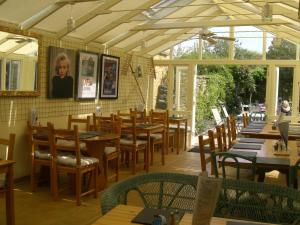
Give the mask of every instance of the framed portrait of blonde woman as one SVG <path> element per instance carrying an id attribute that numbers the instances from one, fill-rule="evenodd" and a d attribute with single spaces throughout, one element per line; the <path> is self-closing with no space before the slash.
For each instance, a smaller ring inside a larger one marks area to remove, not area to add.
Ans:
<path id="1" fill-rule="evenodd" d="M 74 88 L 74 84 L 76 65 L 76 55 L 74 50 L 50 46 L 49 49 L 49 67 L 48 98 L 73 98 Z"/>

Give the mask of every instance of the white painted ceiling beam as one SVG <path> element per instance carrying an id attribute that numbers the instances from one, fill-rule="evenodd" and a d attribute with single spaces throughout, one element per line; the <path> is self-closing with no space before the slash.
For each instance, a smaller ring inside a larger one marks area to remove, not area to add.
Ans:
<path id="1" fill-rule="evenodd" d="M 271 21 L 263 21 L 260 19 L 255 19 L 251 20 L 247 19 L 244 20 L 239 20 L 219 21 L 209 21 L 189 22 L 182 22 L 168 23 L 164 23 L 149 25 L 141 25 L 136 28 L 130 29 L 133 30 L 137 30 L 141 31 L 145 30 L 149 30 L 170 29 L 180 29 L 191 28 L 208 27 L 206 26 L 213 27 L 234 26 L 248 26 L 269 25 L 275 25 L 289 23 L 281 19 L 274 19 Z"/>
<path id="2" fill-rule="evenodd" d="M 126 22 L 128 22 L 128 20 L 139 14 L 145 10 L 135 10 L 137 11 L 132 11 L 126 14 L 119 19 L 115 21 L 112 21 L 109 25 L 105 26 L 101 29 L 95 32 L 90 35 L 85 39 L 85 43 L 88 43 L 95 40 L 96 39 L 100 36 L 113 29 L 122 24 Z M 141 8 L 148 8 L 157 3 L 161 1 L 159 0 L 148 0 L 146 3 L 141 6 Z"/>
<path id="3" fill-rule="evenodd" d="M 67 26 L 64 27 L 64 28 L 57 32 L 58 34 L 57 33 L 58 38 L 61 38 L 79 27 L 83 25 L 95 17 L 101 14 L 106 14 L 104 13 L 110 12 L 108 9 L 117 4 L 122 1 L 120 0 L 110 0 L 92 10 L 88 12 L 84 15 L 79 18 L 75 21 L 75 25 L 74 29 L 68 30 Z"/>
<path id="4" fill-rule="evenodd" d="M 31 28 L 49 16 L 64 6 L 66 4 L 52 4 L 31 17 L 22 22 L 21 22 L 19 26 L 21 30 L 27 30 Z"/>

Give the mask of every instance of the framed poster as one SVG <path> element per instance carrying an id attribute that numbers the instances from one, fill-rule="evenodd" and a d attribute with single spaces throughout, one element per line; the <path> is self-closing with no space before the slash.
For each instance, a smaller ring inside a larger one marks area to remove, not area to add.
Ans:
<path id="1" fill-rule="evenodd" d="M 78 56 L 77 83 L 76 81 L 77 86 L 76 95 L 77 99 L 95 99 L 97 94 L 98 69 L 98 54 L 88 52 L 84 52 L 80 51 Z"/>
<path id="2" fill-rule="evenodd" d="M 49 49 L 49 66 L 48 97 L 51 98 L 72 98 L 74 91 L 74 80 L 76 65 L 76 55 L 74 50 L 61 48 L 50 46 Z"/>
<path id="3" fill-rule="evenodd" d="M 100 93 L 99 97 L 101 98 L 108 99 L 116 99 L 118 98 L 118 94 L 119 74 L 119 70 L 120 58 L 118 57 L 102 54 L 101 57 L 101 67 L 100 88 Z"/>

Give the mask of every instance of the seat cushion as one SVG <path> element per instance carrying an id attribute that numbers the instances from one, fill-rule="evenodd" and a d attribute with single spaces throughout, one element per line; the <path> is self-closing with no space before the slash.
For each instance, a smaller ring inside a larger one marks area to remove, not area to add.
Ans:
<path id="1" fill-rule="evenodd" d="M 75 155 L 67 154 L 65 155 L 59 155 L 57 158 L 57 162 L 58 164 L 67 166 L 74 167 L 76 166 L 76 159 Z M 99 162 L 98 158 L 81 156 L 81 166 L 86 166 L 94 164 Z"/>
<path id="2" fill-rule="evenodd" d="M 156 134 L 151 134 L 150 137 L 151 139 L 158 140 L 162 139 L 162 134 L 160 133 L 154 133 Z M 143 133 L 144 134 L 140 134 L 139 133 L 138 138 L 144 140 L 147 138 L 147 134 Z"/>
<path id="3" fill-rule="evenodd" d="M 50 151 L 46 149 L 40 150 L 42 149 L 38 149 L 36 150 L 35 150 L 34 154 L 35 158 L 40 159 L 50 160 L 51 156 L 50 152 L 48 152 Z"/>
<path id="4" fill-rule="evenodd" d="M 240 168 L 240 179 L 246 180 L 250 180 L 253 179 L 252 171 L 253 170 L 249 169 Z M 228 179 L 237 179 L 237 168 L 232 167 L 228 166 L 225 167 L 226 177 Z M 220 167 L 219 169 L 218 167 L 218 172 L 221 177 L 222 177 L 223 172 L 222 171 L 222 167 Z"/>
<path id="5" fill-rule="evenodd" d="M 117 151 L 116 147 L 105 147 L 104 152 L 107 156 L 108 155 Z"/>
<path id="6" fill-rule="evenodd" d="M 57 141 L 57 145 L 67 146 L 70 147 L 75 146 L 75 142 L 73 140 L 69 140 L 59 139 Z M 80 142 L 80 149 L 82 149 L 86 148 L 86 144 L 84 142 Z"/>
<path id="7" fill-rule="evenodd" d="M 123 145 L 133 145 L 133 140 L 121 138 L 120 140 L 120 144 Z M 136 146 L 141 145 L 147 144 L 147 141 L 143 140 L 136 140 Z"/>

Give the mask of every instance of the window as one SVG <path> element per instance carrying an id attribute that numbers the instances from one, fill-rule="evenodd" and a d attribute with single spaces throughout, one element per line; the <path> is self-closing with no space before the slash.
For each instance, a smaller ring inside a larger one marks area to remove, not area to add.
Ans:
<path id="1" fill-rule="evenodd" d="M 19 60 L 11 60 L 7 59 L 6 62 L 6 82 L 5 84 L 6 90 L 18 90 L 19 86 L 20 86 L 19 81 L 20 81 L 20 77 L 21 61 Z"/>

